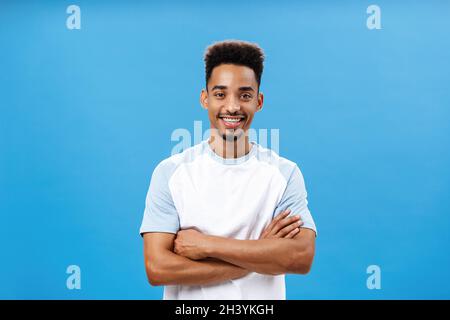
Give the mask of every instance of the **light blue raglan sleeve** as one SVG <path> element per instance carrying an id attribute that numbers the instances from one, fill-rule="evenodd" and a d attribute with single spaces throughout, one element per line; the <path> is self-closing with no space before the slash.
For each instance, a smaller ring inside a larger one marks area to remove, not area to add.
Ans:
<path id="1" fill-rule="evenodd" d="M 148 191 L 146 196 L 145 207 L 142 223 L 140 229 L 141 237 L 144 233 L 151 232 L 177 233 L 179 229 L 179 218 L 178 213 L 175 207 L 169 187 L 169 180 L 175 168 L 174 164 L 166 160 L 163 161 L 154 169 Z"/>
<path id="2" fill-rule="evenodd" d="M 274 212 L 274 217 L 278 215 L 282 210 L 291 209 L 290 216 L 299 214 L 303 223 L 302 227 L 314 230 L 317 237 L 317 230 L 313 219 L 308 207 L 307 193 L 303 176 L 297 165 L 292 166 L 289 170 L 284 167 L 282 171 L 287 179 L 287 185 L 282 197 Z"/>

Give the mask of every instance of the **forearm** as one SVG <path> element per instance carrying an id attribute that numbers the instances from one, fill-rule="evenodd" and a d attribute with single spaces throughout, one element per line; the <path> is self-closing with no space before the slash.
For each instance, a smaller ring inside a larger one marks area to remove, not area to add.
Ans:
<path id="1" fill-rule="evenodd" d="M 302 239 L 271 239 L 249 240 L 239 240 L 212 236 L 209 237 L 205 248 L 207 256 L 219 259 L 241 267 L 254 272 L 273 275 L 289 273 L 308 273 L 312 260 L 311 244 L 307 241 Z"/>
<path id="2" fill-rule="evenodd" d="M 159 257 L 157 261 L 150 261 L 146 262 L 147 273 L 149 280 L 152 285 L 203 285 L 223 282 L 228 280 L 240 278 L 248 274 L 248 271 L 241 267 L 222 261 L 211 259 L 207 259 L 195 261 L 169 252 L 163 257 Z"/>

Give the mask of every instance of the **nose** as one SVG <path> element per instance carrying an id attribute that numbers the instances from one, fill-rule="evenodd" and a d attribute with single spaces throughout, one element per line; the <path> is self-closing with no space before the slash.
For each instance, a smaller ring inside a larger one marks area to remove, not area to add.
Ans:
<path id="1" fill-rule="evenodd" d="M 229 113 L 231 113 L 232 114 L 240 110 L 240 106 L 239 102 L 236 98 L 232 97 L 231 96 L 227 102 L 226 109 Z"/>

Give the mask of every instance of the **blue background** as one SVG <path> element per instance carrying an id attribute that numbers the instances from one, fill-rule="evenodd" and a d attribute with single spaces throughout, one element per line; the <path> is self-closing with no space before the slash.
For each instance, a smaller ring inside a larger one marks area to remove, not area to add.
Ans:
<path id="1" fill-rule="evenodd" d="M 267 54 L 262 86 L 265 97 L 264 110 L 256 115 L 254 128 L 280 128 L 280 155 L 297 162 L 303 172 L 309 194 L 310 209 L 318 227 L 317 250 L 312 272 L 306 276 L 288 275 L 287 292 L 288 299 L 339 299 L 450 298 L 450 196 L 450 3 L 445 1 L 313 1 L 306 3 L 285 1 L 167 2 L 163 3 L 90 1 L 0 1 L 0 105 L 1 109 L 0 162 L 0 298 L 45 299 L 162 298 L 162 288 L 148 285 L 143 264 L 142 240 L 138 233 L 151 173 L 158 162 L 167 157 L 176 143 L 170 140 L 173 129 L 185 128 L 193 132 L 193 120 L 202 120 L 204 129 L 209 125 L 206 112 L 199 105 L 199 95 L 204 83 L 203 50 L 213 41 L 234 38 L 258 42 Z M 66 7 L 72 3 L 81 7 L 81 30 L 66 29 Z M 72 264 L 81 266 L 81 290 L 66 289 L 66 267 Z M 368 5 L 380 5 L 382 30 L 369 30 L 366 26 Z M 381 266 L 381 290 L 368 290 L 366 268 L 373 264 Z"/>

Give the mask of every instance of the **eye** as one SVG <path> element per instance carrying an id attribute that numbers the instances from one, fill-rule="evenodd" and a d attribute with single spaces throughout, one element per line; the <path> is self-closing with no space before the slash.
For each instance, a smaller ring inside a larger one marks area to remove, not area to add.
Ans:
<path id="1" fill-rule="evenodd" d="M 224 93 L 220 92 L 218 92 L 213 95 L 218 98 L 223 98 L 225 96 Z"/>
<path id="2" fill-rule="evenodd" d="M 246 93 L 242 94 L 241 97 L 245 100 L 250 100 L 252 97 L 250 94 Z"/>

